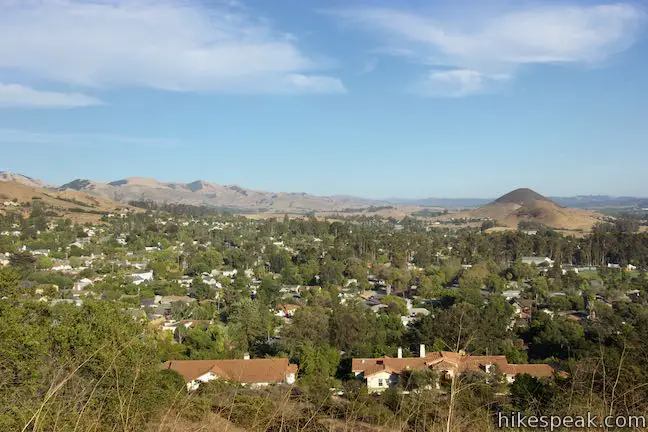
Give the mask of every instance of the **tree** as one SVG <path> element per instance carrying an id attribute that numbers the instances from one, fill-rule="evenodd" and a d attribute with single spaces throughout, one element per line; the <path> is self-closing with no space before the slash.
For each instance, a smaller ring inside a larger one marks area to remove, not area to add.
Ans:
<path id="1" fill-rule="evenodd" d="M 36 259 L 30 254 L 26 252 L 21 252 L 12 254 L 10 258 L 10 265 L 16 268 L 19 273 L 23 276 L 27 275 L 35 269 Z"/>
<path id="2" fill-rule="evenodd" d="M 13 269 L 9 267 L 0 268 L 0 299 L 7 297 L 8 298 L 12 298 L 18 295 L 20 283 L 20 274 Z"/>
<path id="3" fill-rule="evenodd" d="M 281 287 L 278 281 L 273 278 L 275 277 L 268 275 L 262 279 L 261 284 L 257 292 L 258 294 L 258 299 L 266 305 L 273 306 L 276 304 L 279 299 L 280 295 L 279 291 Z"/>
<path id="4" fill-rule="evenodd" d="M 283 328 L 282 333 L 282 340 L 288 351 L 292 353 L 296 352 L 298 347 L 303 344 L 309 343 L 316 347 L 327 345 L 329 342 L 329 314 L 322 308 L 318 308 L 306 306 L 298 309 L 293 316 L 291 324 Z"/>
<path id="5" fill-rule="evenodd" d="M 319 265 L 316 260 L 311 259 L 304 263 L 299 265 L 299 271 L 301 278 L 306 284 L 311 285 L 315 284 L 316 277 L 319 272 Z"/>
<path id="6" fill-rule="evenodd" d="M 196 277 L 192 283 L 192 294 L 198 301 L 209 300 L 213 300 L 216 295 L 216 290 L 212 287 L 207 284 L 200 278 Z"/>
<path id="7" fill-rule="evenodd" d="M 387 311 L 389 313 L 395 313 L 401 316 L 407 315 L 408 312 L 407 307 L 407 302 L 402 298 L 392 295 L 388 295 L 381 298 L 381 303 L 388 306 Z"/>
<path id="8" fill-rule="evenodd" d="M 293 285 L 298 285 L 302 283 L 302 278 L 300 274 L 297 266 L 291 263 L 290 263 L 285 266 L 281 272 L 281 279 L 284 284 Z"/>
<path id="9" fill-rule="evenodd" d="M 281 273 L 284 268 L 291 262 L 291 256 L 284 250 L 273 247 L 268 254 L 269 270 L 275 273 Z"/>
<path id="10" fill-rule="evenodd" d="M 40 270 L 47 269 L 51 269 L 53 265 L 52 261 L 49 257 L 43 256 L 40 257 L 36 259 L 36 267 Z"/>
<path id="11" fill-rule="evenodd" d="M 531 413 L 540 413 L 555 400 L 555 388 L 549 383 L 526 374 L 523 374 L 518 376 L 514 382 L 510 387 L 511 401 L 514 407 L 522 412 Z"/>
<path id="12" fill-rule="evenodd" d="M 441 295 L 443 288 L 439 279 L 434 277 L 426 276 L 420 276 L 418 282 L 418 286 L 417 293 L 420 297 L 428 299 L 437 297 Z"/>
<path id="13" fill-rule="evenodd" d="M 199 360 L 203 359 L 207 360 L 224 358 L 226 347 L 226 333 L 224 328 L 219 324 L 204 326 L 196 326 L 191 328 L 183 335 L 182 340 L 183 355 L 189 359 Z"/>
<path id="14" fill-rule="evenodd" d="M 373 354 L 372 335 L 375 330 L 371 322 L 375 319 L 373 312 L 369 311 L 358 304 L 338 305 L 332 312 L 330 320 L 330 341 L 333 346 L 343 351 L 350 356 L 366 356 Z"/>
<path id="15" fill-rule="evenodd" d="M 298 351 L 299 363 L 299 372 L 302 379 L 307 385 L 324 385 L 327 390 L 330 386 L 329 383 L 331 379 L 336 374 L 340 360 L 340 354 L 337 349 L 328 345 L 316 346 L 309 342 L 305 342 L 300 347 Z"/>
<path id="16" fill-rule="evenodd" d="M 323 286 L 339 286 L 343 284 L 344 280 L 344 264 L 340 262 L 329 259 L 324 262 L 321 269 L 320 280 Z"/>
<path id="17" fill-rule="evenodd" d="M 236 347 L 243 351 L 249 351 L 264 341 L 269 335 L 271 323 L 268 316 L 269 312 L 264 308 L 260 308 L 259 304 L 249 299 L 244 299 L 233 305 L 232 305 L 228 319 L 231 329 L 231 333 Z"/>
<path id="18" fill-rule="evenodd" d="M 3 430 L 12 430 L 35 426 L 32 414 L 39 410 L 38 427 L 47 430 L 72 430 L 76 427 L 82 430 L 143 430 L 154 414 L 184 388 L 184 382 L 177 381 L 173 384 L 167 380 L 166 374 L 161 373 L 155 336 L 142 324 L 134 320 L 116 305 L 103 302 L 86 301 L 82 306 L 60 305 L 51 308 L 41 303 L 25 303 L 14 306 L 0 301 L 0 315 L 4 318 L 0 331 L 0 376 L 4 378 L 0 393 L 0 404 L 3 408 L 0 424 Z M 58 382 L 61 386 L 53 386 L 51 382 Z"/>

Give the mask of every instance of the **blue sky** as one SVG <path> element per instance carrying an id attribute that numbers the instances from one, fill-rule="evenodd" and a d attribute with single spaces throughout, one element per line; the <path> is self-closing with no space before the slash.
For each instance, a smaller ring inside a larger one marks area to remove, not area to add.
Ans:
<path id="1" fill-rule="evenodd" d="M 264 190 L 356 195 L 368 197 L 495 197 L 517 187 L 530 187 L 548 195 L 601 194 L 648 196 L 648 97 L 648 12 L 644 3 L 534 1 L 272 1 L 0 0 L 0 168 L 34 176 L 58 185 L 78 177 L 107 182 L 129 176 L 146 176 L 168 181 L 206 180 Z"/>

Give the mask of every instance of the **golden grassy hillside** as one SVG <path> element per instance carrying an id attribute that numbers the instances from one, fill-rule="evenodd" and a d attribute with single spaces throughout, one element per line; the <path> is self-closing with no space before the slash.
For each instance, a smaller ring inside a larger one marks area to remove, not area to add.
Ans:
<path id="1" fill-rule="evenodd" d="M 458 218 L 477 218 L 494 220 L 500 227 L 516 229 L 521 221 L 526 221 L 537 223 L 557 230 L 590 232 L 594 225 L 603 219 L 602 215 L 594 211 L 561 207 L 552 201 L 528 189 L 518 189 L 483 207 L 476 209 L 453 214 L 447 217 Z"/>
<path id="2" fill-rule="evenodd" d="M 86 193 L 74 191 L 60 191 L 39 187 L 35 187 L 11 181 L 0 181 L 0 212 L 19 209 L 27 213 L 35 201 L 41 202 L 62 217 L 67 217 L 78 222 L 89 222 L 99 220 L 103 214 L 115 212 L 125 209 L 131 209 L 130 206 L 104 198 L 90 195 Z M 9 202 L 18 203 L 18 207 L 11 204 L 4 205 Z"/>

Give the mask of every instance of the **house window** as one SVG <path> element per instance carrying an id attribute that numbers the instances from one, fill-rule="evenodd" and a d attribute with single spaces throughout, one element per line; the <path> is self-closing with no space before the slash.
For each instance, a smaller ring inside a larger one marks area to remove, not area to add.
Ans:
<path id="1" fill-rule="evenodd" d="M 383 379 L 379 379 L 378 381 L 378 385 L 379 387 L 383 387 Z"/>

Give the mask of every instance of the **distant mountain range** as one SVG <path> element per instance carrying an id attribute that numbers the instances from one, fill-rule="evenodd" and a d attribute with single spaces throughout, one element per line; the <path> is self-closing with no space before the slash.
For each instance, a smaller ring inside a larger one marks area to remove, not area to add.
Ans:
<path id="1" fill-rule="evenodd" d="M 189 183 L 160 182 L 154 179 L 138 177 L 130 177 L 108 183 L 100 183 L 85 179 L 78 179 L 58 187 L 59 191 L 70 190 L 81 191 L 121 202 L 147 201 L 217 207 L 221 208 L 275 212 L 287 212 L 296 213 L 337 211 L 349 208 L 362 208 L 378 204 L 387 204 L 383 202 L 345 196 L 316 196 L 304 193 L 267 192 L 243 188 L 236 185 L 221 185 L 199 180 Z"/>
<path id="2" fill-rule="evenodd" d="M 0 181 L 19 183 L 30 187 L 45 188 L 54 191 L 78 191 L 124 203 L 135 201 L 152 201 L 160 203 L 173 203 L 256 211 L 301 213 L 310 212 L 331 212 L 349 209 L 360 209 L 369 207 L 396 206 L 413 206 L 455 209 L 467 209 L 480 207 L 491 203 L 493 199 L 467 198 L 441 198 L 407 199 L 396 198 L 379 200 L 342 195 L 332 196 L 318 196 L 305 193 L 268 192 L 249 189 L 234 185 L 222 185 L 199 180 L 189 183 L 163 182 L 154 179 L 138 177 L 131 177 L 107 183 L 103 183 L 85 179 L 77 179 L 58 187 L 49 185 L 39 180 L 16 173 L 0 171 Z M 554 197 L 548 198 L 560 206 L 587 209 L 642 207 L 648 207 L 648 198 L 598 196 Z M 538 194 L 534 199 L 545 198 Z"/>

